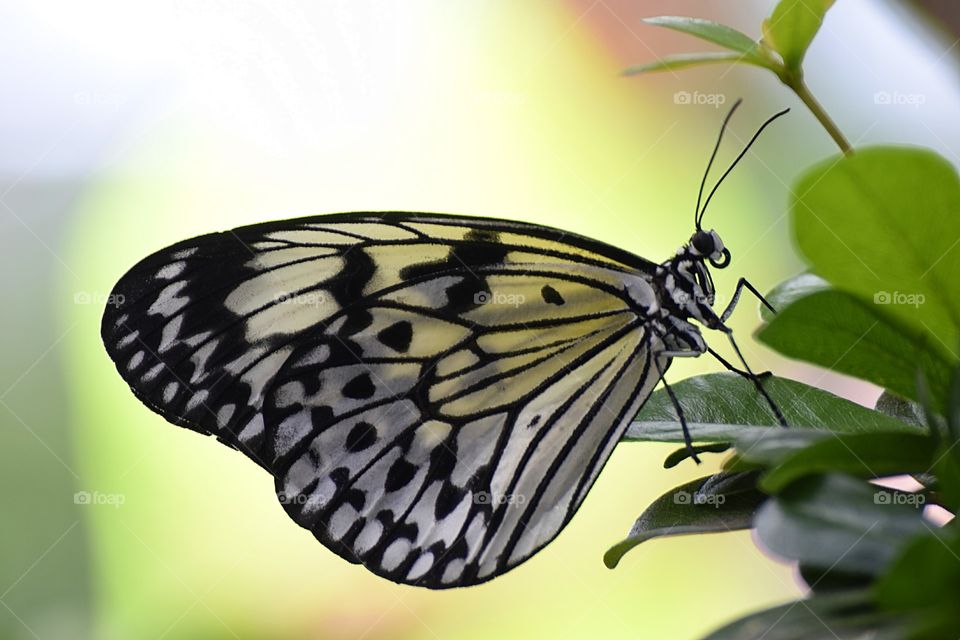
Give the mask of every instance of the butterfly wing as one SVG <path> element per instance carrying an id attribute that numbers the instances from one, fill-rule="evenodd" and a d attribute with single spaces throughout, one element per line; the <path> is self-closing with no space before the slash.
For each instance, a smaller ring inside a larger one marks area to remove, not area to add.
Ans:
<path id="1" fill-rule="evenodd" d="M 170 421 L 210 435 L 247 454 L 274 476 L 278 495 L 290 516 L 338 554 L 396 582 L 439 588 L 479 583 L 511 569 L 549 542 L 572 517 L 627 425 L 660 378 L 650 356 L 658 344 L 627 295 L 625 281 L 644 288 L 651 264 L 611 247 L 544 227 L 496 220 L 400 213 L 324 216 L 253 226 L 189 240 L 152 255 L 129 271 L 116 286 L 101 327 L 106 349 L 137 396 Z"/>

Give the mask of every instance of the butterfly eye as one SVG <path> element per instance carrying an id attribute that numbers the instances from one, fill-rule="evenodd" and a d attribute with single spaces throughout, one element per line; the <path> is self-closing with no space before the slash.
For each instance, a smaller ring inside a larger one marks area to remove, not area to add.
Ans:
<path id="1" fill-rule="evenodd" d="M 714 238 L 711 233 L 704 231 L 697 231 L 691 239 L 691 244 L 698 254 L 708 256 L 714 253 L 716 249 Z"/>

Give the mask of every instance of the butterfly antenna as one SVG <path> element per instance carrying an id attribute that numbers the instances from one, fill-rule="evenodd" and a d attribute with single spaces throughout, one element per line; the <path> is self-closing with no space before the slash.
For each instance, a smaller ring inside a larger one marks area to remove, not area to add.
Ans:
<path id="1" fill-rule="evenodd" d="M 789 113 L 790 109 L 788 108 L 775 114 L 763 123 L 744 148 L 729 167 L 720 178 L 709 194 L 697 221 L 698 230 L 704 214 L 712 198 L 724 180 L 737 165 L 746 154 L 765 129 L 768 126 L 777 119 Z"/>
<path id="2" fill-rule="evenodd" d="M 738 99 L 731 108 L 724 119 L 717 139 L 702 179 L 698 195 L 698 198 L 695 210 L 695 226 L 697 231 L 701 230 L 701 224 L 702 216 L 700 213 L 700 207 L 706 182 L 713 163 L 720 147 L 726 128 L 734 113 L 741 104 L 743 99 Z"/>

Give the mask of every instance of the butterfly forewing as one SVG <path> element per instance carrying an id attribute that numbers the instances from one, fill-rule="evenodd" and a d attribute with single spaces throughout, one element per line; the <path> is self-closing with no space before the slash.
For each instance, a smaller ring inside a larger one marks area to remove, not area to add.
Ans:
<path id="1" fill-rule="evenodd" d="M 650 353 L 658 344 L 626 292 L 627 286 L 646 288 L 654 265 L 611 247 L 544 227 L 485 219 L 401 213 L 324 216 L 241 228 L 180 243 L 143 260 L 119 281 L 102 324 L 103 339 L 121 374 L 141 400 L 172 422 L 212 435 L 244 452 L 275 477 L 277 493 L 290 516 L 338 554 L 392 580 L 436 588 L 467 585 L 485 581 L 519 564 L 556 536 L 573 515 L 629 421 L 660 377 Z"/>

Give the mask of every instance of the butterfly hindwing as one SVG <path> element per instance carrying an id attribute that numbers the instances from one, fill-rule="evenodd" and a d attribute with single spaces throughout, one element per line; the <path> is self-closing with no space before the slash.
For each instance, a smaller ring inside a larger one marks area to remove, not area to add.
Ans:
<path id="1" fill-rule="evenodd" d="M 107 350 L 138 397 L 170 421 L 214 436 L 246 453 L 274 476 L 278 495 L 290 516 L 340 555 L 394 581 L 439 588 L 480 583 L 516 566 L 551 540 L 572 517 L 627 424 L 660 377 L 651 359 L 652 336 L 624 290 L 626 280 L 643 288 L 650 265 L 613 248 L 547 228 L 511 222 L 421 214 L 343 214 L 257 225 L 186 241 L 148 257 L 120 279 L 101 328 Z"/>

